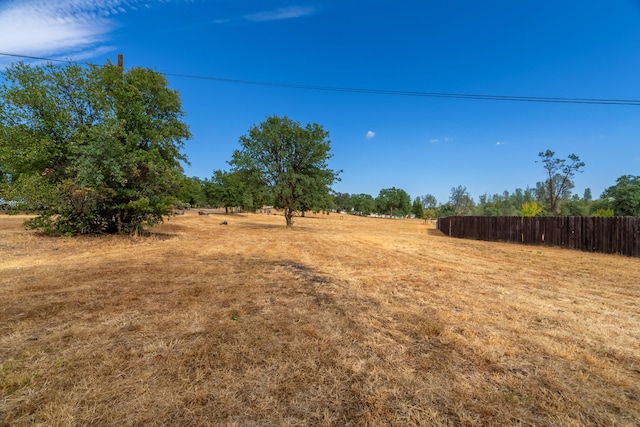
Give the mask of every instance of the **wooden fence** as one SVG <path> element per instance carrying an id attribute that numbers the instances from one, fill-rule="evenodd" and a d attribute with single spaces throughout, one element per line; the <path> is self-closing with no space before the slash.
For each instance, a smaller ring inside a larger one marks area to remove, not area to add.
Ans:
<path id="1" fill-rule="evenodd" d="M 437 228 L 446 235 L 453 237 L 491 241 L 511 242 L 532 245 L 540 245 L 566 248 L 585 251 L 640 257 L 640 217 L 490 217 L 468 216 L 456 216 L 438 219 Z"/>

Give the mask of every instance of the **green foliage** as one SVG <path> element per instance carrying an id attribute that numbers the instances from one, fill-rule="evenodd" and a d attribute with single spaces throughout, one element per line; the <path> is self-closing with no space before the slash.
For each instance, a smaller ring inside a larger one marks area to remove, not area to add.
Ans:
<path id="1" fill-rule="evenodd" d="M 376 210 L 376 205 L 375 200 L 372 196 L 368 194 L 361 193 L 359 194 L 355 194 L 351 197 L 353 205 L 354 212 L 359 215 L 368 216 Z"/>
<path id="2" fill-rule="evenodd" d="M 591 216 L 596 217 L 613 217 L 614 215 L 614 210 L 611 208 L 601 208 L 591 213 Z"/>
<path id="3" fill-rule="evenodd" d="M 603 192 L 602 197 L 611 200 L 611 206 L 614 210 L 616 216 L 640 216 L 640 176 L 624 175 L 616 179 L 616 185 L 608 188 Z"/>
<path id="4" fill-rule="evenodd" d="M 377 204 L 375 199 L 370 195 L 362 193 L 358 194 L 338 193 L 336 191 L 333 195 L 334 208 L 339 212 L 344 212 L 362 216 L 367 216 L 375 212 L 382 213 L 386 211 L 382 211 Z"/>
<path id="5" fill-rule="evenodd" d="M 255 192 L 256 185 L 252 185 L 252 182 L 257 183 L 258 181 L 253 179 L 244 171 L 238 171 L 230 172 L 218 170 L 214 172 L 212 179 L 206 191 L 207 197 L 211 205 L 218 207 L 224 207 L 227 212 L 236 208 L 250 210 L 254 210 L 260 207 L 262 198 L 259 192 Z"/>
<path id="6" fill-rule="evenodd" d="M 416 198 L 412 207 L 412 211 L 417 218 L 435 218 L 435 209 L 437 205 L 437 201 L 435 197 L 429 193 L 425 195 L 416 197 Z"/>
<path id="7" fill-rule="evenodd" d="M 41 219 L 28 222 L 28 226 L 47 231 L 67 234 L 132 232 L 157 223 L 170 211 L 181 183 L 182 173 L 180 162 L 187 160 L 180 152 L 184 140 L 190 136 L 187 126 L 181 121 L 183 114 L 178 93 L 168 88 L 166 78 L 148 69 L 136 68 L 126 71 L 108 63 L 102 67 L 92 66 L 84 68 L 77 65 L 32 67 L 20 64 L 8 68 L 5 73 L 6 84 L 0 87 L 0 169 L 11 175 L 15 191 L 31 205 L 41 207 Z"/>
<path id="8" fill-rule="evenodd" d="M 408 193 L 403 190 L 392 187 L 380 190 L 378 197 L 375 199 L 378 213 L 385 214 L 392 216 L 407 216 L 411 210 L 411 199 Z"/>
<path id="9" fill-rule="evenodd" d="M 182 177 L 179 181 L 176 196 L 179 206 L 194 207 L 201 207 L 207 205 L 207 200 L 205 192 L 205 182 L 197 177 Z"/>
<path id="10" fill-rule="evenodd" d="M 575 193 L 570 199 L 563 203 L 561 210 L 561 214 L 565 216 L 588 216 L 590 208 L 590 202 L 583 198 L 581 198 Z"/>
<path id="11" fill-rule="evenodd" d="M 427 195 L 420 196 L 419 198 L 424 209 L 436 208 L 437 204 L 437 200 L 436 200 L 435 196 L 434 196 L 430 194 L 425 194 Z"/>
<path id="12" fill-rule="evenodd" d="M 50 185 L 46 176 L 33 174 L 34 175 L 24 175 L 19 179 L 7 185 L 6 193 L 5 199 L 14 200 L 19 202 L 18 208 L 23 211 L 30 212 L 37 212 L 57 202 L 57 192 L 55 188 Z"/>
<path id="13" fill-rule="evenodd" d="M 283 209 L 287 226 L 293 226 L 293 213 L 308 210 L 318 211 L 330 207 L 333 203 L 330 193 L 330 187 L 338 178 L 338 173 L 328 168 L 327 162 L 331 157 L 329 135 L 319 124 L 308 124 L 304 127 L 288 117 L 268 116 L 264 122 L 251 128 L 248 133 L 240 138 L 241 149 L 234 151 L 231 162 L 232 172 L 238 172 L 249 178 L 249 184 L 253 191 L 264 194 L 266 200 L 271 200 L 274 206 Z"/>
<path id="14" fill-rule="evenodd" d="M 574 186 L 573 179 L 576 173 L 581 172 L 585 165 L 576 154 L 570 154 L 566 160 L 555 158 L 555 154 L 552 150 L 547 150 L 538 154 L 540 159 L 538 162 L 542 163 L 545 171 L 546 177 L 546 181 L 537 183 L 536 191 L 539 202 L 552 214 L 559 214 L 563 202 L 569 199 L 571 194 L 571 190 Z"/>
<path id="15" fill-rule="evenodd" d="M 448 202 L 438 207 L 436 211 L 436 217 L 439 218 L 443 218 L 456 215 L 455 214 L 454 208 L 451 203 Z"/>
<path id="16" fill-rule="evenodd" d="M 475 203 L 468 192 L 465 186 L 461 186 L 451 188 L 451 194 L 449 202 L 453 211 L 453 215 L 466 215 L 470 214 L 475 205 Z"/>
<path id="17" fill-rule="evenodd" d="M 534 217 L 539 215 L 544 211 L 543 207 L 539 205 L 535 200 L 530 202 L 524 202 L 521 207 L 520 211 L 520 215 L 526 217 Z"/>
<path id="18" fill-rule="evenodd" d="M 416 218 L 420 218 L 420 219 L 424 217 L 424 208 L 419 197 L 417 197 L 414 201 L 412 205 L 411 211 Z"/>
<path id="19" fill-rule="evenodd" d="M 335 207 L 338 212 L 345 212 L 349 213 L 353 210 L 354 204 L 353 196 L 347 193 L 341 193 L 337 192 L 333 194 L 333 199 Z"/>
<path id="20" fill-rule="evenodd" d="M 602 216 L 600 215 L 594 215 L 597 213 L 601 213 L 610 211 L 613 212 L 613 207 L 611 198 L 601 198 L 591 202 L 589 205 L 589 211 L 591 216 Z"/>
<path id="21" fill-rule="evenodd" d="M 423 219 L 432 219 L 437 217 L 437 209 L 435 208 L 425 208 L 427 209 L 423 209 Z"/>
<path id="22" fill-rule="evenodd" d="M 492 195 L 486 194 L 479 196 L 479 202 L 472 210 L 470 214 L 480 216 L 513 216 L 519 214 L 519 210 L 515 205 L 512 197 L 509 196 L 509 192 L 505 191 L 502 196 L 498 194 Z"/>
<path id="23" fill-rule="evenodd" d="M 224 171 L 218 170 L 213 173 L 212 182 L 214 185 L 212 189 L 212 194 L 215 201 L 215 206 L 220 207 L 225 207 L 226 212 L 228 212 L 230 208 L 242 206 L 244 199 L 244 190 L 243 183 L 238 179 L 240 175 Z"/>
<path id="24" fill-rule="evenodd" d="M 534 200 L 533 191 L 528 188 L 524 190 L 517 188 L 511 193 L 506 190 L 501 194 L 486 194 L 479 196 L 478 204 L 472 209 L 471 214 L 479 216 L 516 216 L 521 215 L 521 206 L 525 203 L 529 203 Z"/>

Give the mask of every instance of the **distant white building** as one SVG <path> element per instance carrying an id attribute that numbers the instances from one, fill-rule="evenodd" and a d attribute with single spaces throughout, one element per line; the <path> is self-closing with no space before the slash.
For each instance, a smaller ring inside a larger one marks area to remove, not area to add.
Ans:
<path id="1" fill-rule="evenodd" d="M 7 200 L 0 198 L 0 208 L 4 208 L 3 209 L 8 207 L 11 208 L 18 206 L 19 202 L 14 200 Z"/>

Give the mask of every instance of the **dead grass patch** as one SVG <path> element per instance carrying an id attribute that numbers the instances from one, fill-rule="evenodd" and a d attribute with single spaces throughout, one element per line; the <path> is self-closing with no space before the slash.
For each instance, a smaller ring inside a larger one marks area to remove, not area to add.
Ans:
<path id="1" fill-rule="evenodd" d="M 286 230 L 282 216 L 241 214 L 200 216 L 190 211 L 155 228 L 149 237 L 45 238 L 21 229 L 21 218 L 0 216 L 0 425 L 226 425 L 231 426 L 294 425 L 550 425 L 636 425 L 640 419 L 640 271 L 637 259 L 544 248 L 446 238 L 421 221 L 372 219 L 333 215 L 296 219 L 295 229 Z"/>

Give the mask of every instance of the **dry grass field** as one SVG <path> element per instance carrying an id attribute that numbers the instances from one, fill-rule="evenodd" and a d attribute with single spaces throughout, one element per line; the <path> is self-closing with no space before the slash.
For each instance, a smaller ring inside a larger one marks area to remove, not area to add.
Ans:
<path id="1" fill-rule="evenodd" d="M 334 214 L 297 219 L 294 229 L 284 228 L 284 217 L 248 214 L 199 216 L 193 211 L 155 227 L 151 236 L 55 238 L 40 236 L 21 227 L 23 218 L 0 215 L 0 425 L 93 426 L 169 425 L 200 426 L 474 426 L 497 425 L 542 426 L 640 426 L 640 259 L 509 244 L 450 239 L 420 221 L 359 218 Z"/>

